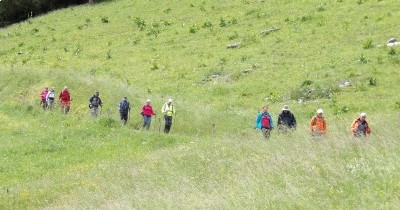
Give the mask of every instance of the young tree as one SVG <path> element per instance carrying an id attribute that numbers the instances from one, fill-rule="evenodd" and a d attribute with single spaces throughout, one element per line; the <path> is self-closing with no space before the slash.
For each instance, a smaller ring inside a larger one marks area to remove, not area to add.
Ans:
<path id="1" fill-rule="evenodd" d="M 93 4 L 94 2 L 94 0 L 89 0 L 89 4 Z"/>

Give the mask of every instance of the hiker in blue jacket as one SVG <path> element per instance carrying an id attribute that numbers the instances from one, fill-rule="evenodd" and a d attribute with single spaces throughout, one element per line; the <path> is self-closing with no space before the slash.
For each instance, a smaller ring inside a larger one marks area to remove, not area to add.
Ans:
<path id="1" fill-rule="evenodd" d="M 268 106 L 264 106 L 261 112 L 257 115 L 256 124 L 256 128 L 261 130 L 265 138 L 269 138 L 270 137 L 270 133 L 273 128 L 273 122 L 272 117 L 268 111 Z"/>

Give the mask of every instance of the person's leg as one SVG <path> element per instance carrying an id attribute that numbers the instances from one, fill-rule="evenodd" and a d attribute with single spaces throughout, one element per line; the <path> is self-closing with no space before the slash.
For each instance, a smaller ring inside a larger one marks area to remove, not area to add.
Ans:
<path id="1" fill-rule="evenodd" d="M 124 125 L 126 125 L 128 118 L 128 114 L 121 114 L 123 115 L 122 118 Z"/>
<path id="2" fill-rule="evenodd" d="M 147 121 L 146 130 L 149 130 L 151 122 L 151 117 L 148 117 Z"/>
<path id="3" fill-rule="evenodd" d="M 172 125 L 172 116 L 165 116 L 165 133 L 169 133 Z"/>
<path id="4" fill-rule="evenodd" d="M 262 128 L 262 132 L 264 137 L 268 139 L 270 136 L 270 129 L 264 128 Z"/>

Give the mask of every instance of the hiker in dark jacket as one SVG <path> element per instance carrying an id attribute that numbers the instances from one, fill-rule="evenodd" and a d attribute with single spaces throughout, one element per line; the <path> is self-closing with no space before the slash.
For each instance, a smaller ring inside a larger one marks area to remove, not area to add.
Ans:
<path id="1" fill-rule="evenodd" d="M 358 137 L 364 137 L 368 136 L 371 132 L 371 128 L 370 128 L 368 123 L 366 120 L 367 113 L 361 113 L 359 118 L 355 119 L 351 125 L 351 130 L 353 137 L 357 138 Z"/>
<path id="2" fill-rule="evenodd" d="M 122 120 L 125 126 L 126 124 L 128 119 L 128 115 L 130 112 L 131 107 L 129 102 L 127 101 L 127 97 L 124 97 L 122 101 L 120 102 L 119 107 L 119 111 L 121 119 L 121 122 Z"/>
<path id="3" fill-rule="evenodd" d="M 99 92 L 96 92 L 89 100 L 89 107 L 91 110 L 91 115 L 92 117 L 96 117 L 98 116 L 98 112 L 99 106 L 102 106 L 102 102 L 99 96 Z"/>
<path id="4" fill-rule="evenodd" d="M 287 105 L 284 105 L 283 109 L 282 107 L 282 111 L 279 115 L 278 120 L 278 124 L 279 132 L 281 133 L 285 133 L 289 130 L 296 129 L 296 119 L 295 117 Z"/>

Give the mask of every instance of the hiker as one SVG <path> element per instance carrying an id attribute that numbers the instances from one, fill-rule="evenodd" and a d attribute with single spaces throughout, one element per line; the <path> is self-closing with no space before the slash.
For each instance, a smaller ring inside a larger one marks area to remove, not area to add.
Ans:
<path id="1" fill-rule="evenodd" d="M 127 97 L 125 96 L 121 102 L 119 104 L 119 111 L 121 119 L 122 122 L 123 120 L 123 124 L 126 125 L 128 119 L 128 115 L 130 112 L 131 107 L 129 102 L 127 101 Z"/>
<path id="2" fill-rule="evenodd" d="M 46 96 L 46 101 L 48 110 L 49 108 L 51 111 L 54 105 L 55 93 L 55 89 L 53 86 Z"/>
<path id="3" fill-rule="evenodd" d="M 91 116 L 96 118 L 98 115 L 99 110 L 99 106 L 102 107 L 102 102 L 99 96 L 99 92 L 96 92 L 89 100 L 89 107 L 91 110 Z"/>
<path id="4" fill-rule="evenodd" d="M 309 132 L 311 136 L 322 136 L 326 134 L 327 130 L 327 124 L 325 119 L 323 115 L 323 111 L 322 109 L 318 109 L 316 115 L 313 116 L 310 122 L 310 130 Z"/>
<path id="5" fill-rule="evenodd" d="M 42 105 L 43 109 L 46 109 L 47 108 L 46 97 L 48 93 L 49 92 L 48 87 L 44 87 L 46 88 L 41 92 L 40 97 L 41 95 L 41 100 L 40 105 Z"/>
<path id="6" fill-rule="evenodd" d="M 279 115 L 278 120 L 278 128 L 280 133 L 285 133 L 289 130 L 293 130 L 296 129 L 296 119 L 292 112 L 290 110 L 288 106 L 289 105 L 284 105 L 283 109 L 282 107 L 282 111 Z"/>
<path id="7" fill-rule="evenodd" d="M 60 92 L 59 96 L 59 100 L 61 104 L 61 107 L 63 114 L 67 114 L 68 113 L 70 109 L 70 105 L 71 101 L 70 94 L 68 90 L 67 86 L 64 86 L 64 89 Z"/>
<path id="8" fill-rule="evenodd" d="M 147 99 L 145 104 L 143 105 L 142 109 L 141 114 L 143 117 L 143 128 L 146 128 L 146 130 L 149 130 L 151 122 L 151 119 L 152 115 L 156 115 L 151 105 L 151 100 L 149 99 Z"/>
<path id="9" fill-rule="evenodd" d="M 351 125 L 351 129 L 353 137 L 356 138 L 361 137 L 365 137 L 370 134 L 371 130 L 367 121 L 366 120 L 367 113 L 361 113 L 359 117 L 360 118 L 355 119 Z"/>
<path id="10" fill-rule="evenodd" d="M 256 122 L 256 128 L 261 130 L 265 138 L 269 138 L 270 137 L 270 133 L 273 128 L 273 122 L 272 117 L 268 111 L 268 106 L 264 106 L 261 112 L 257 115 Z"/>
<path id="11" fill-rule="evenodd" d="M 175 113 L 175 108 L 173 104 L 172 105 L 173 100 L 171 98 L 163 105 L 162 110 L 161 110 L 164 115 L 165 122 L 164 133 L 169 133 L 172 125 L 172 120 L 173 116 Z"/>

